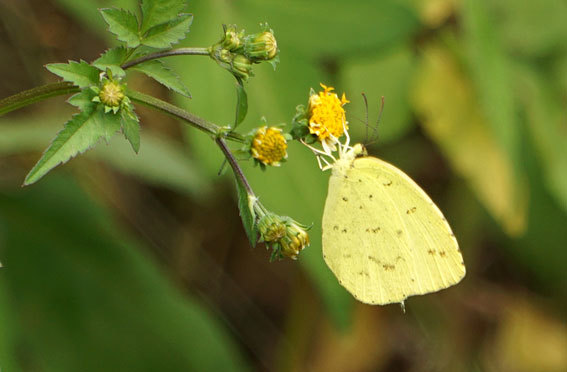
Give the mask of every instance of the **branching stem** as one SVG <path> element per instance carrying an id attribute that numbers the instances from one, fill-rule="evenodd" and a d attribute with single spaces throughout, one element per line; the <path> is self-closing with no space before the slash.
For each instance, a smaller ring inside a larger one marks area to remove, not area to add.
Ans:
<path id="1" fill-rule="evenodd" d="M 174 49 L 153 53 L 146 55 L 134 60 L 127 62 L 121 66 L 123 69 L 127 69 L 138 64 L 151 60 L 169 56 L 188 55 L 198 55 L 209 56 L 210 52 L 209 48 L 196 47 L 192 48 L 186 47 L 188 48 L 180 48 Z"/>
<path id="2" fill-rule="evenodd" d="M 254 196 L 254 193 L 244 174 L 242 170 L 238 164 L 234 156 L 228 147 L 226 141 L 221 137 L 217 137 L 215 141 L 218 145 L 225 156 L 230 165 L 233 170 L 234 174 L 244 187 L 246 191 L 249 196 Z"/>

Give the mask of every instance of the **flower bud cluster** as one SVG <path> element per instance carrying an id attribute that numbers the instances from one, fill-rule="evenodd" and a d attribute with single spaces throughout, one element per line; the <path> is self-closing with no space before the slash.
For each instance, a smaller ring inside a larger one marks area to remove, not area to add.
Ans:
<path id="1" fill-rule="evenodd" d="M 286 216 L 281 216 L 268 212 L 259 219 L 258 224 L 258 230 L 260 234 L 260 241 L 263 241 L 273 248 L 271 260 L 278 259 L 285 257 L 296 259 L 301 250 L 310 245 L 309 236 L 307 232 L 308 227 L 301 224 Z"/>
<path id="2" fill-rule="evenodd" d="M 263 31 L 258 33 L 246 35 L 244 30 L 238 31 L 235 25 L 223 26 L 224 30 L 223 36 L 221 40 L 210 48 L 210 56 L 222 67 L 226 69 L 239 79 L 246 80 L 253 75 L 252 66 L 262 62 L 269 62 L 274 66 L 279 61 L 277 43 L 273 33 L 267 24 L 261 24 Z"/>

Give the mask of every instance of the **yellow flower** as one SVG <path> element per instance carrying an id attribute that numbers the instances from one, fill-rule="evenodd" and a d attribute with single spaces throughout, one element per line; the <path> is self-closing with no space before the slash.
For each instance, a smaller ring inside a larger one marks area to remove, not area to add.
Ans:
<path id="1" fill-rule="evenodd" d="M 265 126 L 258 128 L 252 140 L 251 147 L 251 152 L 253 157 L 265 165 L 279 166 L 281 160 L 287 158 L 287 143 L 285 138 L 282 133 L 282 129 L 277 127 L 270 127 Z"/>
<path id="2" fill-rule="evenodd" d="M 335 144 L 348 128 L 348 122 L 346 121 L 344 105 L 349 102 L 346 98 L 344 92 L 340 100 L 336 93 L 332 92 L 335 89 L 332 87 L 328 87 L 321 83 L 321 86 L 324 90 L 317 93 L 312 93 L 309 98 L 308 107 L 308 122 L 309 132 L 316 135 L 327 152 L 336 150 Z"/>

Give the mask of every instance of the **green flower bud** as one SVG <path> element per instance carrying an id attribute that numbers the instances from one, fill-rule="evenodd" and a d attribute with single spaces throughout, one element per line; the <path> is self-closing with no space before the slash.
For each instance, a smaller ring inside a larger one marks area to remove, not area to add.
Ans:
<path id="1" fill-rule="evenodd" d="M 237 32 L 236 25 L 228 25 L 225 30 L 224 38 L 221 43 L 223 49 L 230 51 L 234 51 L 242 46 L 242 39 L 244 34 L 244 30 Z"/>
<path id="2" fill-rule="evenodd" d="M 244 55 L 237 54 L 233 56 L 232 63 L 232 67 L 231 71 L 234 75 L 243 79 L 243 80 L 247 80 L 249 76 L 253 75 L 252 70 L 252 62 Z"/>
<path id="3" fill-rule="evenodd" d="M 286 223 L 286 235 L 281 241 L 282 248 L 281 253 L 282 255 L 296 260 L 300 251 L 310 244 L 309 237 L 308 233 L 301 225 L 290 219 Z"/>
<path id="4" fill-rule="evenodd" d="M 274 36 L 272 30 L 248 36 L 244 45 L 244 52 L 253 62 L 258 63 L 264 61 L 268 61 L 274 59 L 278 53 L 277 42 Z"/>
<path id="5" fill-rule="evenodd" d="M 270 213 L 265 215 L 259 220 L 258 225 L 258 230 L 260 234 L 262 239 L 266 242 L 270 243 L 275 242 L 279 240 L 285 236 L 286 232 L 286 226 L 279 216 Z"/>
<path id="6" fill-rule="evenodd" d="M 114 81 L 109 80 L 105 82 L 101 89 L 99 93 L 100 102 L 109 107 L 119 107 L 123 100 L 125 96 L 124 89 L 122 85 Z"/>
<path id="7" fill-rule="evenodd" d="M 273 249 L 271 260 L 278 259 L 285 257 L 296 259 L 301 250 L 302 250 L 310 244 L 307 231 L 308 227 L 301 224 L 286 216 L 280 216 L 268 211 L 258 202 L 254 205 L 254 209 L 257 215 L 260 216 L 257 226 L 260 237 L 260 241 L 266 242 L 268 246 Z"/>

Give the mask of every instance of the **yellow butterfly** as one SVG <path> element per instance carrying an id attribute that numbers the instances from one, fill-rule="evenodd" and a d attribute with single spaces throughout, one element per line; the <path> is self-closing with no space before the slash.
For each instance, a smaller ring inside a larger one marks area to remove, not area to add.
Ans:
<path id="1" fill-rule="evenodd" d="M 350 147 L 347 142 L 339 147 L 339 158 L 321 169 L 332 169 L 322 223 L 322 239 L 324 260 L 342 285 L 359 301 L 370 304 L 403 303 L 407 297 L 438 291 L 458 283 L 465 275 L 465 267 L 457 241 L 448 223 L 439 209 L 422 189 L 408 176 L 395 166 L 374 157 L 369 157 L 361 143 Z M 318 159 L 328 153 L 318 151 Z"/>

